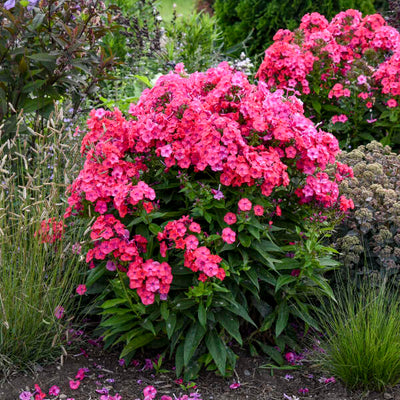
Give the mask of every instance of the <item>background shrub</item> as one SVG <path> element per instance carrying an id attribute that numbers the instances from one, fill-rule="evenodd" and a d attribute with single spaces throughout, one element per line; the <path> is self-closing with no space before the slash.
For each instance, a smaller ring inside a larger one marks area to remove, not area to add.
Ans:
<path id="1" fill-rule="evenodd" d="M 17 114 L 24 109 L 25 116 L 24 121 L 36 130 L 43 129 L 46 125 L 46 120 L 53 109 L 55 100 L 71 99 L 75 113 L 84 99 L 93 96 L 102 80 L 111 78 L 110 71 L 115 63 L 112 56 L 107 55 L 102 46 L 102 38 L 116 27 L 101 1 L 93 0 L 88 1 L 80 0 L 65 2 L 50 1 L 37 2 L 35 6 L 26 6 L 17 1 L 14 7 L 6 10 L 2 4 L 0 11 L 0 122 L 4 122 L 3 139 L 11 138 L 17 130 Z M 27 133 L 27 125 L 19 125 L 20 134 Z"/>
<path id="2" fill-rule="evenodd" d="M 341 0 L 337 1 L 285 0 L 216 0 L 214 4 L 215 14 L 223 31 L 225 46 L 228 49 L 235 46 L 244 41 L 251 35 L 251 39 L 246 42 L 250 54 L 254 56 L 263 54 L 264 50 L 272 43 L 272 38 L 279 29 L 295 29 L 298 25 L 302 16 L 307 13 L 314 12 L 318 12 L 330 19 L 340 11 L 348 9 L 357 9 L 366 15 L 375 12 L 372 0 Z"/>
<path id="3" fill-rule="evenodd" d="M 340 252 L 339 260 L 351 274 L 378 274 L 382 277 L 389 275 L 391 282 L 398 282 L 399 278 L 400 256 L 399 248 L 400 242 L 400 156 L 392 152 L 390 148 L 375 141 L 365 146 L 361 146 L 348 153 L 344 152 L 337 156 L 339 160 L 352 166 L 354 173 L 354 179 L 341 182 L 341 190 L 353 199 L 355 208 L 337 229 L 333 246 Z"/>
<path id="4" fill-rule="evenodd" d="M 197 71 L 201 71 L 217 64 L 222 60 L 222 50 L 223 44 L 222 33 L 219 28 L 215 17 L 203 12 L 198 13 L 194 11 L 190 16 L 186 16 L 177 17 L 176 12 L 174 12 L 173 20 L 165 25 L 165 36 L 163 45 L 164 49 L 161 55 L 164 66 L 164 72 L 167 72 L 171 67 L 178 63 L 184 63 L 186 70 L 190 73 Z"/>

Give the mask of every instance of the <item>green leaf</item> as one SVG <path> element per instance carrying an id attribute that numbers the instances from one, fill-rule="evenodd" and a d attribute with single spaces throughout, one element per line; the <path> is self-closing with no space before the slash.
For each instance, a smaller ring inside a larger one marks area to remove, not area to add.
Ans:
<path id="1" fill-rule="evenodd" d="M 233 299 L 226 298 L 231 304 L 225 307 L 227 310 L 235 314 L 240 316 L 250 323 L 256 327 L 258 327 L 257 326 L 251 318 L 244 307 L 238 303 L 232 300 Z"/>
<path id="2" fill-rule="evenodd" d="M 177 348 L 175 358 L 176 375 L 178 378 L 181 374 L 184 364 L 184 344 L 182 341 Z"/>
<path id="3" fill-rule="evenodd" d="M 320 114 L 321 110 L 321 104 L 318 100 L 314 99 L 313 101 L 312 99 L 312 105 L 315 111 L 319 114 Z"/>
<path id="4" fill-rule="evenodd" d="M 148 344 L 154 340 L 154 335 L 150 333 L 149 333 L 142 335 L 133 339 L 126 345 L 121 353 L 120 358 L 122 358 L 138 348 L 141 348 Z"/>
<path id="5" fill-rule="evenodd" d="M 109 327 L 114 326 L 121 325 L 124 323 L 132 320 L 132 314 L 128 314 L 130 315 L 116 315 L 106 320 L 101 322 L 101 326 L 105 327 Z"/>
<path id="6" fill-rule="evenodd" d="M 27 57 L 36 61 L 38 61 L 42 63 L 46 63 L 55 62 L 57 58 L 57 55 L 52 55 L 48 53 L 37 53 L 27 56 Z"/>
<path id="7" fill-rule="evenodd" d="M 39 79 L 32 82 L 30 82 L 23 87 L 22 90 L 23 93 L 28 93 L 33 92 L 38 89 L 41 88 L 46 81 L 47 80 L 41 80 Z"/>
<path id="8" fill-rule="evenodd" d="M 249 278 L 250 280 L 257 289 L 259 290 L 259 286 L 258 277 L 257 273 L 255 269 L 250 268 L 249 270 L 245 271 L 245 273 Z"/>
<path id="9" fill-rule="evenodd" d="M 170 313 L 168 320 L 166 322 L 166 330 L 168 338 L 171 339 L 172 336 L 174 332 L 177 320 L 176 314 L 174 313 Z"/>
<path id="10" fill-rule="evenodd" d="M 216 319 L 227 332 L 241 345 L 243 344 L 242 338 L 239 329 L 239 324 L 240 326 L 238 319 L 234 316 L 232 314 L 228 313 L 221 312 L 216 314 Z"/>
<path id="11" fill-rule="evenodd" d="M 249 227 L 248 225 L 248 230 L 252 236 L 258 240 L 260 239 L 260 233 L 259 229 L 258 229 L 255 227 L 251 225 Z"/>
<path id="12" fill-rule="evenodd" d="M 293 282 L 296 281 L 297 281 L 298 278 L 294 276 L 288 275 L 281 275 L 277 280 L 277 282 L 275 288 L 275 293 L 277 293 L 279 289 L 283 286 Z"/>
<path id="13" fill-rule="evenodd" d="M 167 321 L 169 317 L 169 311 L 168 306 L 166 302 L 162 302 L 160 308 L 161 315 L 165 322 L 166 321 Z"/>
<path id="14" fill-rule="evenodd" d="M 278 315 L 275 328 L 275 333 L 277 337 L 281 334 L 286 327 L 288 322 L 289 314 L 289 309 L 287 304 L 284 300 L 279 306 L 278 311 Z"/>
<path id="15" fill-rule="evenodd" d="M 262 240 L 258 242 L 257 243 L 257 247 L 261 248 L 264 251 L 269 251 L 283 253 L 283 250 L 278 246 L 276 244 L 269 240 Z"/>
<path id="16" fill-rule="evenodd" d="M 103 265 L 99 265 L 90 271 L 87 279 L 86 284 L 89 288 L 91 286 L 106 273 L 106 269 Z"/>
<path id="17" fill-rule="evenodd" d="M 184 364 L 186 367 L 194 354 L 205 334 L 206 330 L 200 324 L 196 323 L 192 323 L 188 332 L 185 339 L 184 346 Z"/>
<path id="18" fill-rule="evenodd" d="M 206 309 L 204 306 L 203 302 L 201 301 L 199 304 L 198 312 L 198 316 L 199 322 L 205 329 L 207 321 L 207 316 Z"/>
<path id="19" fill-rule="evenodd" d="M 147 318 L 143 323 L 142 321 L 141 326 L 148 331 L 152 332 L 153 335 L 156 336 L 156 332 L 153 324 L 149 318 Z"/>
<path id="20" fill-rule="evenodd" d="M 262 325 L 261 326 L 260 331 L 262 332 L 267 330 L 271 328 L 275 319 L 276 316 L 275 313 L 271 313 L 265 318 Z"/>
<path id="21" fill-rule="evenodd" d="M 340 262 L 337 261 L 333 259 L 328 257 L 323 257 L 325 258 L 319 258 L 318 261 L 320 265 L 324 266 L 335 267 L 340 266 Z"/>
<path id="22" fill-rule="evenodd" d="M 240 232 L 238 236 L 239 236 L 239 240 L 241 244 L 245 247 L 250 247 L 250 246 L 252 242 L 252 238 L 246 234 L 242 232 Z"/>
<path id="23" fill-rule="evenodd" d="M 134 77 L 143 83 L 150 88 L 152 88 L 152 85 L 148 78 L 145 76 L 138 75 L 134 75 Z"/>
<path id="24" fill-rule="evenodd" d="M 105 301 L 101 306 L 101 307 L 105 309 L 113 307 L 116 305 L 123 303 L 124 303 L 128 300 L 121 298 L 115 298 L 117 299 L 113 299 Z"/>
<path id="25" fill-rule="evenodd" d="M 323 291 L 324 294 L 328 296 L 333 300 L 336 301 L 335 297 L 333 293 L 332 289 L 326 279 L 319 275 L 313 275 L 315 276 L 310 276 L 310 279 L 316 283 Z"/>
<path id="26" fill-rule="evenodd" d="M 156 235 L 163 230 L 162 229 L 162 228 L 156 224 L 152 223 L 149 226 L 149 231 L 155 235 Z"/>
<path id="27" fill-rule="evenodd" d="M 46 14 L 41 13 L 37 13 L 33 19 L 31 25 L 32 23 L 32 28 L 35 30 L 42 25 L 45 15 Z"/>
<path id="28" fill-rule="evenodd" d="M 265 344 L 259 341 L 256 341 L 256 342 L 260 347 L 265 354 L 266 354 L 280 366 L 284 364 L 284 360 L 281 353 L 278 350 L 271 346 Z"/>
<path id="29" fill-rule="evenodd" d="M 218 334 L 214 329 L 207 334 L 205 341 L 208 349 L 218 369 L 224 377 L 226 369 L 226 358 L 227 357 L 225 345 L 220 338 Z"/>

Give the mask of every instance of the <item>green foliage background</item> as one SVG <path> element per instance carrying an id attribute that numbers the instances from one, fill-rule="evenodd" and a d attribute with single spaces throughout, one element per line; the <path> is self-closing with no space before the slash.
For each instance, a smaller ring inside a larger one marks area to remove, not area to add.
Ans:
<path id="1" fill-rule="evenodd" d="M 249 52 L 252 56 L 262 54 L 267 47 L 271 44 L 273 36 L 280 29 L 288 29 L 293 30 L 298 26 L 303 15 L 307 13 L 318 12 L 323 15 L 329 20 L 339 12 L 348 9 L 358 9 L 364 14 L 370 14 L 375 12 L 375 9 L 373 0 L 216 0 L 214 4 L 214 10 L 224 34 L 225 45 L 227 49 L 232 48 L 239 43 L 245 41 L 252 31 L 251 41 L 250 39 L 247 44 Z"/>

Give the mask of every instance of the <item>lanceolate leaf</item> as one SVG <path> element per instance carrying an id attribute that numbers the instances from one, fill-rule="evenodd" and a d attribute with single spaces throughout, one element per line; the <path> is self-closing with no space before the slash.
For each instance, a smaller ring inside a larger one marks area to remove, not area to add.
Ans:
<path id="1" fill-rule="evenodd" d="M 192 357 L 200 343 L 206 332 L 206 331 L 201 325 L 197 323 L 193 323 L 190 328 L 186 336 L 184 344 L 184 365 L 187 366 Z"/>
<path id="2" fill-rule="evenodd" d="M 206 340 L 206 344 L 209 351 L 218 369 L 222 375 L 225 375 L 226 367 L 226 361 L 227 355 L 225 345 L 215 330 L 213 330 L 207 333 Z"/>

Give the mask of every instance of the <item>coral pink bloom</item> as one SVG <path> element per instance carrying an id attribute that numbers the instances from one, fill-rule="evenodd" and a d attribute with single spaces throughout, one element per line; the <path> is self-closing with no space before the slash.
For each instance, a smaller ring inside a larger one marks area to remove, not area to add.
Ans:
<path id="1" fill-rule="evenodd" d="M 76 292 L 80 295 L 84 295 L 82 294 L 86 293 L 87 289 L 85 284 L 81 284 L 76 288 Z"/>
<path id="2" fill-rule="evenodd" d="M 393 108 L 397 106 L 397 103 L 395 99 L 390 99 L 389 101 L 388 99 L 387 105 L 389 108 Z"/>
<path id="3" fill-rule="evenodd" d="M 232 229 L 228 228 L 224 228 L 222 232 L 222 238 L 225 242 L 229 244 L 233 244 L 235 242 L 236 238 L 236 234 Z"/>
<path id="4" fill-rule="evenodd" d="M 255 215 L 258 216 L 262 216 L 264 214 L 264 210 L 263 206 L 259 205 L 255 205 L 253 209 Z"/>
<path id="5" fill-rule="evenodd" d="M 238 202 L 238 206 L 241 211 L 250 211 L 252 207 L 252 204 L 249 199 L 245 198 L 243 198 Z"/>
<path id="6" fill-rule="evenodd" d="M 224 217 L 224 221 L 229 225 L 231 225 L 237 222 L 237 218 L 235 214 L 231 212 L 228 212 Z"/>

